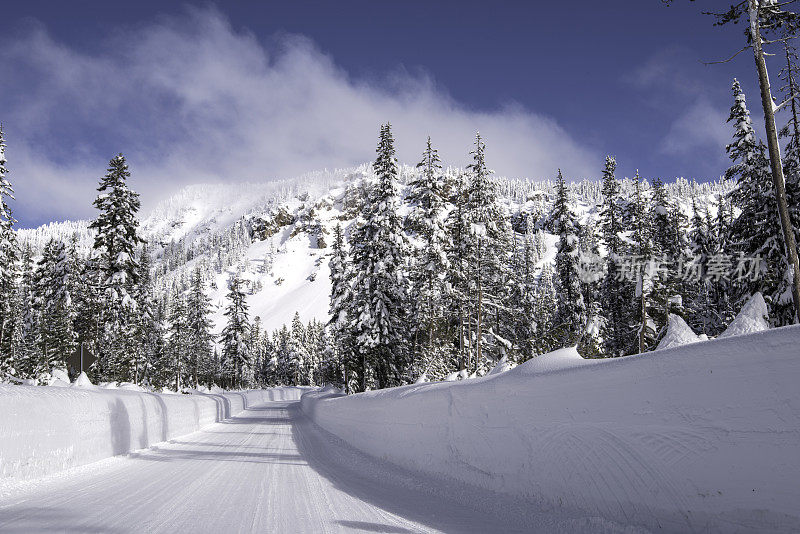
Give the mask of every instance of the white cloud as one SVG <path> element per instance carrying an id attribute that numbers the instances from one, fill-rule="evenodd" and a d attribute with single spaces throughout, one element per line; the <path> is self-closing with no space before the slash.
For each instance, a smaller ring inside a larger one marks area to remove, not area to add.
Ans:
<path id="1" fill-rule="evenodd" d="M 99 50 L 88 53 L 57 44 L 42 28 L 34 28 L 21 37 L 0 47 L 0 66 L 4 72 L 21 73 L 0 103 L 6 117 L 9 161 L 18 195 L 17 210 L 31 219 L 92 216 L 91 197 L 109 158 L 120 150 L 128 156 L 133 175 L 132 186 L 142 193 L 145 207 L 184 184 L 205 181 L 261 181 L 288 177 L 315 169 L 349 166 L 373 159 L 379 124 L 390 120 L 394 125 L 400 161 L 416 163 L 429 134 L 447 164 L 465 165 L 476 130 L 480 130 L 487 143 L 488 164 L 500 174 L 538 178 L 552 177 L 558 167 L 574 178 L 593 175 L 600 166 L 601 157 L 572 139 L 554 120 L 516 106 L 480 111 L 471 110 L 454 101 L 429 78 L 400 71 L 387 72 L 380 82 L 353 79 L 307 39 L 289 35 L 268 48 L 250 33 L 235 31 L 215 9 L 188 9 L 185 17 L 160 19 L 148 26 L 117 32 Z"/>
<path id="2" fill-rule="evenodd" d="M 724 148 L 732 139 L 732 127 L 726 123 L 728 113 L 719 108 L 714 106 L 705 98 L 699 97 L 695 102 L 674 119 L 659 148 L 661 152 L 670 155 L 680 155 L 690 153 L 699 149 L 707 151 L 717 157 L 724 157 Z"/>

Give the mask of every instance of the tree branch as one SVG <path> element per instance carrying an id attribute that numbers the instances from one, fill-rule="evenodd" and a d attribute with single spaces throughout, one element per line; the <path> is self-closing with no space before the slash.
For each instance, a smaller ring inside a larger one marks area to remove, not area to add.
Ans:
<path id="1" fill-rule="evenodd" d="M 701 61 L 700 62 L 705 65 L 710 65 L 717 64 L 726 63 L 731 61 L 742 52 L 752 47 L 752 45 L 746 45 L 741 49 L 734 54 L 729 58 L 724 60 L 707 62 Z"/>

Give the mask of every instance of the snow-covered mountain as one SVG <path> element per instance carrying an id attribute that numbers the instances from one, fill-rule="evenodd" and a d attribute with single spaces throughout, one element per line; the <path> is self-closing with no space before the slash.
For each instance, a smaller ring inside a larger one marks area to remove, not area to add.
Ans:
<path id="1" fill-rule="evenodd" d="M 251 318 L 260 317 L 262 328 L 270 331 L 290 323 L 296 311 L 303 321 L 327 321 L 330 289 L 328 262 L 329 243 L 335 226 L 340 223 L 346 231 L 353 220 L 363 181 L 372 177 L 371 165 L 366 164 L 355 168 L 310 173 L 293 179 L 273 182 L 233 184 L 201 184 L 189 186 L 159 204 L 141 220 L 141 234 L 147 241 L 153 256 L 156 286 L 163 296 L 178 290 L 198 266 L 204 273 L 214 312 L 215 331 L 219 333 L 224 323 L 222 314 L 230 279 L 237 273 L 246 283 Z M 529 218 L 541 228 L 552 207 L 556 189 L 553 182 L 497 178 L 502 202 L 517 232 L 523 232 Z M 94 240 L 88 221 L 67 221 L 18 231 L 21 243 L 30 245 L 37 254 L 51 236 L 67 241 L 75 236 L 80 251 L 88 253 Z M 729 184 L 722 182 L 698 183 L 679 179 L 667 186 L 668 192 L 679 204 L 687 215 L 691 215 L 692 199 L 713 213 L 715 196 L 728 190 Z M 576 211 L 582 224 L 592 224 L 597 217 L 601 185 L 599 181 L 585 180 L 570 184 Z M 538 264 L 540 268 L 554 259 L 555 236 L 543 233 L 546 248 Z M 400 181 L 406 184 L 416 171 L 414 167 L 403 166 L 400 175 Z M 632 191 L 632 181 L 622 180 L 623 194 Z M 445 177 L 459 173 L 461 169 L 447 169 Z M 403 203 L 400 211 L 408 212 L 408 205 Z"/>

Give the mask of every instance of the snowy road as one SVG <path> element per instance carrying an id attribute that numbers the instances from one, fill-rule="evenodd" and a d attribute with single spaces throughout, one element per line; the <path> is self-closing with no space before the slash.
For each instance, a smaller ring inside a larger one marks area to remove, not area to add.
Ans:
<path id="1" fill-rule="evenodd" d="M 167 443 L 126 456 L 114 458 L 11 489 L 0 486 L 0 532 L 376 532 L 395 533 L 418 532 L 503 532 L 527 530 L 533 525 L 517 526 L 449 500 L 447 487 L 427 482 L 358 452 L 317 427 L 302 414 L 296 401 L 260 403 L 231 419 Z"/>

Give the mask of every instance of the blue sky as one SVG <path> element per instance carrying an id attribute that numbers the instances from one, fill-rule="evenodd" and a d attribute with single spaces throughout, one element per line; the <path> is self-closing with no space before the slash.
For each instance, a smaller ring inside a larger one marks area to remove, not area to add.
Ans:
<path id="1" fill-rule="evenodd" d="M 742 45 L 741 27 L 715 28 L 701 10 L 727 3 L 708 0 L 702 8 L 685 0 L 667 8 L 659 0 L 544 2 L 397 2 L 365 1 L 177 3 L 159 2 L 50 2 L 30 0 L 5 4 L 0 25 L 0 117 L 6 132 L 10 177 L 17 190 L 16 215 L 23 227 L 66 218 L 92 217 L 91 199 L 109 158 L 120 150 L 130 158 L 133 187 L 141 192 L 145 209 L 181 186 L 198 181 L 257 181 L 288 177 L 319 168 L 345 166 L 372 159 L 379 124 L 389 119 L 395 126 L 399 156 L 405 163 L 416 163 L 428 133 L 448 164 L 464 165 L 476 129 L 486 137 L 488 162 L 499 174 L 537 179 L 553 177 L 560 166 L 571 179 L 599 177 L 604 154 L 617 155 L 621 176 L 639 170 L 644 177 L 716 179 L 728 165 L 723 147 L 732 134 L 727 119 L 732 77 L 739 77 L 757 116 L 758 105 L 752 58 L 746 54 L 725 65 L 705 66 L 699 62 L 729 56 Z"/>

